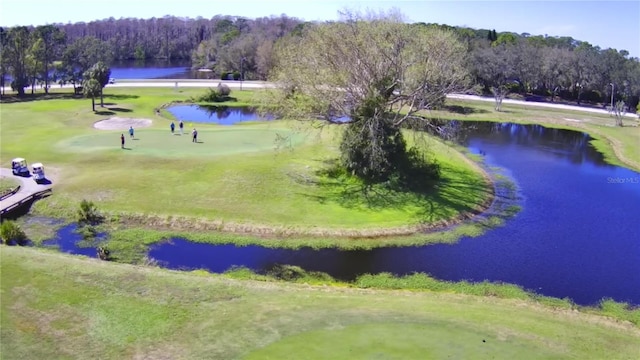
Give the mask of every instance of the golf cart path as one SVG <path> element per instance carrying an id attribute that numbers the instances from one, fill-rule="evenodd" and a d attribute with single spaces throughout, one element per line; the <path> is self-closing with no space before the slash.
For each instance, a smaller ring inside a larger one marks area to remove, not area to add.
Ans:
<path id="1" fill-rule="evenodd" d="M 275 88 L 276 84 L 262 81 L 246 81 L 242 82 L 236 81 L 176 79 L 168 79 L 164 80 L 125 80 L 111 84 L 106 87 L 172 87 L 176 89 L 180 87 L 215 87 L 221 83 L 235 89 L 243 87 L 247 89 L 256 89 Z M 519 105 L 579 111 L 611 115 L 611 112 L 606 109 L 602 109 L 580 106 L 541 102 L 535 102 L 512 99 L 504 99 L 502 103 Z M 456 99 L 494 102 L 496 100 L 492 97 L 486 97 L 474 95 L 460 94 L 448 94 L 446 98 Z M 631 113 L 625 113 L 625 117 L 638 118 L 638 115 Z"/>
<path id="2" fill-rule="evenodd" d="M 512 99 L 504 99 L 503 104 L 513 104 L 526 106 L 530 106 L 552 108 L 558 109 L 579 111 L 611 115 L 610 111 L 606 109 L 602 109 L 571 105 L 542 102 L 534 102 Z M 446 98 L 465 100 L 486 101 L 494 103 L 495 99 L 491 97 L 483 97 L 475 95 L 457 94 L 448 94 Z M 631 113 L 625 113 L 624 116 L 634 118 L 638 118 L 638 115 Z"/>
<path id="3" fill-rule="evenodd" d="M 181 87 L 215 87 L 219 84 L 224 84 L 234 89 L 256 89 L 275 88 L 276 84 L 264 81 L 239 81 L 217 80 L 179 79 L 116 79 L 115 83 L 106 85 L 107 88 L 146 87 L 160 87 L 177 89 Z M 519 105 L 560 109 L 595 113 L 613 115 L 607 109 L 603 109 L 580 106 L 559 104 L 555 103 L 536 102 L 510 99 L 504 99 L 503 104 L 515 104 Z M 461 99 L 494 102 L 494 97 L 484 97 L 475 95 L 459 94 L 448 94 L 446 98 L 457 99 Z M 633 113 L 626 113 L 624 116 L 637 119 L 640 117 Z M 72 88 L 74 85 L 66 84 L 61 88 Z M 11 88 L 5 86 L 5 91 L 12 92 Z"/>
<path id="4" fill-rule="evenodd" d="M 207 80 L 181 79 L 163 79 L 159 80 L 153 79 L 128 79 L 126 80 L 118 80 L 113 84 L 108 84 L 107 87 L 166 87 L 176 89 L 180 87 L 215 87 L 219 84 L 224 84 L 235 89 L 239 88 L 256 89 L 275 88 L 277 84 L 263 81 L 245 81 Z M 535 102 L 512 99 L 504 99 L 503 104 L 514 104 L 518 105 L 540 107 L 579 111 L 611 115 L 611 112 L 606 109 L 601 109 L 582 106 L 559 104 L 555 103 Z M 454 99 L 470 100 L 494 102 L 496 100 L 492 97 L 486 97 L 474 95 L 460 94 L 452 94 L 447 94 L 447 98 Z M 636 119 L 638 115 L 631 113 L 625 113 L 625 117 L 630 117 Z"/>
<path id="5" fill-rule="evenodd" d="M 52 184 L 40 184 L 36 183 L 32 176 L 26 177 L 13 175 L 12 170 L 7 168 L 0 168 L 0 177 L 4 177 L 16 179 L 20 182 L 20 188 L 18 192 L 0 201 L 0 212 L 4 213 L 6 209 L 13 207 L 13 206 L 30 198 L 35 194 L 52 188 Z"/>

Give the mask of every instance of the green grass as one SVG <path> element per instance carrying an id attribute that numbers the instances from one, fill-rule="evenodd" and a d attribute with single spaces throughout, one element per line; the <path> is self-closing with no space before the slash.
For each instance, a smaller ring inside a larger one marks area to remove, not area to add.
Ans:
<path id="1" fill-rule="evenodd" d="M 398 192 L 365 195 L 357 182 L 326 181 L 320 174 L 328 161 L 338 156 L 337 147 L 342 127 L 330 126 L 321 130 L 293 121 L 247 123 L 230 127 L 211 124 L 197 124 L 201 143 L 193 144 L 189 135 L 177 136 L 169 134 L 170 119 L 158 115 L 157 110 L 165 104 L 175 101 L 187 101 L 205 89 L 185 89 L 181 90 L 149 88 L 107 88 L 105 102 L 108 107 L 95 114 L 90 111 L 90 101 L 85 99 L 54 99 L 7 103 L 2 106 L 2 134 L 10 141 L 3 141 L 0 148 L 3 153 L 43 162 L 54 179 L 55 195 L 37 202 L 34 208 L 37 214 L 70 218 L 83 198 L 92 201 L 109 216 L 124 219 L 131 225 L 152 226 L 156 218 L 181 218 L 172 224 L 175 230 L 193 229 L 204 223 L 208 229 L 263 235 L 267 232 L 277 235 L 291 234 L 361 236 L 407 233 L 416 228 L 450 223 L 462 214 L 479 211 L 491 196 L 491 191 L 480 171 L 457 151 L 433 138 L 425 145 L 442 166 L 443 179 L 429 195 Z M 93 123 L 113 115 L 154 119 L 152 127 L 136 129 L 136 140 L 127 139 L 126 150 L 120 149 L 119 136 L 122 131 L 94 130 Z M 236 92 L 231 94 L 238 97 L 237 105 L 251 103 L 252 92 Z"/>
<path id="2" fill-rule="evenodd" d="M 605 299 L 599 309 L 579 309 L 566 300 L 534 296 L 513 285 L 446 283 L 418 274 L 397 278 L 384 274 L 361 276 L 355 284 L 341 284 L 326 276 L 292 269 L 297 283 L 274 282 L 273 278 L 238 268 L 226 275 L 212 275 L 202 271 L 184 273 L 77 258 L 51 251 L 2 246 L 0 250 L 0 352 L 3 358 L 301 358 L 463 358 L 587 358 L 640 359 L 640 310 Z M 108 244 L 120 261 L 140 262 L 147 245 L 168 237 L 183 236 L 201 242 L 249 244 L 259 241 L 266 246 L 298 247 L 310 244 L 316 247 L 373 248 L 455 240 L 459 235 L 479 235 L 483 226 L 463 225 L 451 232 L 412 236 L 359 239 L 297 236 L 282 238 L 297 228 L 315 229 L 330 216 L 321 212 L 337 211 L 341 217 L 355 216 L 372 222 L 364 227 L 350 219 L 340 219 L 333 224 L 343 234 L 386 226 L 401 226 L 426 219 L 415 211 L 416 201 L 447 202 L 449 206 L 435 207 L 427 220 L 441 219 L 479 204 L 487 196 L 482 179 L 459 153 L 432 139 L 428 145 L 441 161 L 447 181 L 430 200 L 395 194 L 387 206 L 398 213 L 386 213 L 384 221 L 365 209 L 381 210 L 357 195 L 344 202 L 346 183 L 330 184 L 316 172 L 335 152 L 332 129 L 322 133 L 248 123 L 237 128 L 260 149 L 240 146 L 222 126 L 198 126 L 203 144 L 190 144 L 190 139 L 168 136 L 169 119 L 154 115 L 160 104 L 187 99 L 203 89 L 147 89 L 110 89 L 106 101 L 119 110 L 110 111 L 120 116 L 154 118 L 154 127 L 135 131 L 140 143 L 134 150 L 120 150 L 116 132 L 99 132 L 91 128 L 93 122 L 112 115 L 90 113 L 90 100 L 57 99 L 2 104 L 2 140 L 0 147 L 4 160 L 16 153 L 30 161 L 43 161 L 50 172 L 66 180 L 56 184 L 56 194 L 35 206 L 38 213 L 71 217 L 85 196 L 113 215 L 106 227 L 115 227 Z M 470 115 L 440 112 L 436 117 L 519 122 L 541 122 L 550 126 L 579 129 L 600 137 L 595 143 L 611 160 L 629 165 L 638 161 L 638 127 L 612 128 L 606 116 L 505 106 L 508 113 L 492 114 L 491 103 L 463 103 L 478 110 Z M 278 131 L 293 133 L 295 147 L 273 150 L 260 134 Z M 247 207 L 238 196 L 219 201 L 238 188 L 263 207 Z M 239 104 L 251 104 L 251 92 L 234 92 Z M 304 219 L 293 227 L 287 211 Z M 322 209 L 305 220 L 310 204 Z M 193 194 L 216 199 L 215 207 Z M 243 229 L 257 231 L 262 239 L 242 233 Z M 579 124 L 563 121 L 563 117 L 586 120 Z M 492 217 L 486 224 L 500 223 L 501 219 Z M 213 228 L 237 231 L 210 233 Z M 43 229 L 29 228 L 41 238 Z M 150 225 L 152 229 L 135 227 L 141 223 Z M 155 200 L 143 203 L 144 195 Z M 319 180 L 327 186 L 317 190 Z M 171 188 L 164 193 L 160 183 Z M 166 210 L 176 205 L 178 213 Z M 228 185 L 217 178 L 229 179 Z"/>
<path id="3" fill-rule="evenodd" d="M 0 195 L 11 191 L 20 185 L 19 181 L 13 178 L 7 177 L 8 178 L 2 177 L 0 177 Z"/>
<path id="4" fill-rule="evenodd" d="M 245 359 L 299 359 L 302 353 L 306 359 L 325 359 L 328 352 L 332 359 L 360 359 L 383 358 L 421 359 L 466 358 L 484 358 L 553 359 L 559 357 L 559 352 L 548 349 L 540 349 L 534 343 L 523 338 L 514 337 L 509 341 L 502 341 L 495 335 L 488 336 L 478 333 L 472 327 L 446 322 L 425 324 L 423 319 L 407 319 L 388 322 L 383 319 L 372 322 L 345 326 L 338 329 L 319 329 L 292 336 L 251 353 Z"/>
<path id="5" fill-rule="evenodd" d="M 507 299 L 426 291 L 360 289 L 329 285 L 321 286 L 250 280 L 236 280 L 224 275 L 210 275 L 202 272 L 182 273 L 153 268 L 110 263 L 28 248 L 1 247 L 0 259 L 2 301 L 0 318 L 1 352 L 3 358 L 169 358 L 173 359 L 296 358 L 369 358 L 374 357 L 412 359 L 437 358 L 583 358 L 634 359 L 640 357 L 640 329 L 626 322 L 565 308 L 545 306 L 531 300 Z"/>
<path id="6" fill-rule="evenodd" d="M 135 139 L 126 138 L 125 151 L 120 148 L 120 135 L 123 131 L 100 131 L 63 140 L 56 145 L 58 151 L 72 153 L 110 153 L 116 156 L 147 156 L 162 159 L 184 159 L 188 161 L 194 158 L 206 161 L 231 155 L 267 152 L 274 149 L 276 137 L 291 137 L 291 146 L 301 144 L 304 140 L 301 135 L 293 133 L 282 124 L 276 124 L 276 126 L 254 125 L 248 125 L 198 130 L 198 143 L 193 143 L 190 134 L 181 135 L 177 134 L 172 135 L 168 130 L 152 129 L 140 129 L 135 132 Z"/>

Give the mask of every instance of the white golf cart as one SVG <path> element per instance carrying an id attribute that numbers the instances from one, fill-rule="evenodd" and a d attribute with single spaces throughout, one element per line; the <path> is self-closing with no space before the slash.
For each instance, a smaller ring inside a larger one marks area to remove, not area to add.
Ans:
<path id="1" fill-rule="evenodd" d="M 23 158 L 16 158 L 12 160 L 12 171 L 14 175 L 27 176 L 30 174 L 27 164 L 26 160 Z"/>
<path id="2" fill-rule="evenodd" d="M 32 166 L 32 172 L 34 179 L 37 183 L 39 183 L 45 180 L 45 175 L 44 168 L 42 163 L 33 163 Z"/>

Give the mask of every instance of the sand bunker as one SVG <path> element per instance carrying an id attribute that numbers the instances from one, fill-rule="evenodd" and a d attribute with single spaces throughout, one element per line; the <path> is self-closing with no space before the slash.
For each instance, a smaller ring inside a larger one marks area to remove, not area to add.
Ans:
<path id="1" fill-rule="evenodd" d="M 111 118 L 94 123 L 94 128 L 102 130 L 127 130 L 131 125 L 134 129 L 148 127 L 152 125 L 152 120 L 148 119 L 133 118 L 111 117 Z"/>

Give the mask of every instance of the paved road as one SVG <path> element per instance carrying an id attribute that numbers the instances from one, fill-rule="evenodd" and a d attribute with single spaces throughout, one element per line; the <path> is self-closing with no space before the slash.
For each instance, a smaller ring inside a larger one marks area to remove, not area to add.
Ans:
<path id="1" fill-rule="evenodd" d="M 52 184 L 40 184 L 36 183 L 32 177 L 25 177 L 17 176 L 13 175 L 12 170 L 5 168 L 0 168 L 0 177 L 10 177 L 20 181 L 21 183 L 20 189 L 17 193 L 13 195 L 8 197 L 0 202 L 0 209 L 3 210 L 12 205 L 27 198 L 33 194 L 38 192 L 52 188 Z"/>
<path id="2" fill-rule="evenodd" d="M 605 114 L 609 114 L 609 111 L 605 109 L 601 109 L 577 106 L 560 104 L 552 103 L 538 102 L 534 102 L 518 100 L 508 99 L 504 99 L 503 102 L 505 104 L 513 104 L 529 106 L 533 106 L 551 108 L 568 110 L 572 110 L 595 113 Z M 473 100 L 495 102 L 494 98 L 475 96 L 476 95 L 455 94 L 451 94 L 446 97 L 454 99 Z M 638 118 L 638 115 L 629 113 L 624 116 L 635 118 Z"/>
<path id="3" fill-rule="evenodd" d="M 235 81 L 184 79 L 116 79 L 115 84 L 108 84 L 106 88 L 115 87 L 164 87 L 168 88 L 193 87 L 214 87 L 221 83 L 225 84 L 234 89 L 250 89 L 273 88 L 275 84 L 262 81 Z M 569 110 L 586 112 L 604 114 L 610 114 L 606 109 L 601 109 L 577 106 L 550 103 L 536 102 L 508 99 L 504 99 L 503 104 L 512 104 Z M 485 97 L 461 94 L 451 94 L 446 97 L 454 99 L 463 99 L 494 102 L 493 97 Z M 637 119 L 639 115 L 629 113 L 624 116 Z M 13 92 L 10 88 L 4 88 L 7 93 Z M 72 88 L 72 85 L 64 85 L 63 88 Z M 54 85 L 53 88 L 60 87 Z"/>
<path id="4" fill-rule="evenodd" d="M 126 80 L 116 81 L 116 83 L 107 85 L 107 87 L 197 87 L 214 87 L 221 83 L 228 85 L 230 88 L 239 89 L 241 85 L 239 81 L 203 80 L 175 79 L 177 80 L 147 80 L 143 81 L 135 80 Z M 502 103 L 509 104 L 515 104 L 527 106 L 532 106 L 597 113 L 602 114 L 609 114 L 608 110 L 585 107 L 560 104 L 523 101 L 519 100 L 505 99 Z M 249 89 L 272 88 L 276 86 L 272 83 L 257 81 L 245 81 L 241 83 L 243 89 Z M 473 100 L 493 102 L 495 98 L 461 94 L 449 94 L 447 98 Z M 627 117 L 638 118 L 637 114 L 626 114 Z"/>

